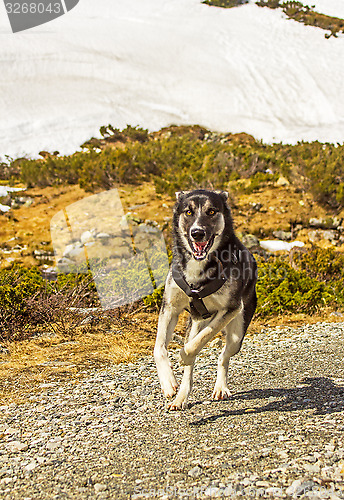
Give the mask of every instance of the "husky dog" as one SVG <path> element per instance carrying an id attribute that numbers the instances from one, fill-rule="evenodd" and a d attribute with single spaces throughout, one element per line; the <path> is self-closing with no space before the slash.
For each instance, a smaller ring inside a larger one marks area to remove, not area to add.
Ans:
<path id="1" fill-rule="evenodd" d="M 218 359 L 217 377 L 212 397 L 217 400 L 227 399 L 230 395 L 227 383 L 227 377 L 229 358 L 239 352 L 244 336 L 255 311 L 257 301 L 255 287 L 257 270 L 256 263 L 252 255 L 238 239 L 234 233 L 230 209 L 227 203 L 228 193 L 221 191 L 199 190 L 175 193 L 177 198 L 173 216 L 173 262 L 166 281 L 164 297 L 160 313 L 154 355 L 162 391 L 166 398 L 171 398 L 176 394 L 178 386 L 168 358 L 167 348 L 180 314 L 184 310 L 189 310 L 191 319 L 188 334 L 179 355 L 180 364 L 184 366 L 184 374 L 176 397 L 168 407 L 172 410 L 185 409 L 192 386 L 193 367 L 196 356 L 207 343 L 221 330 L 226 336 L 226 343 Z"/>

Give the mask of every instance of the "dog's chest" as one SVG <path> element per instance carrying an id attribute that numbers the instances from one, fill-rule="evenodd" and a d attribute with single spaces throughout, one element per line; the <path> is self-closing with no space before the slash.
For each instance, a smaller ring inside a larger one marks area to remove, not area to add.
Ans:
<path id="1" fill-rule="evenodd" d="M 219 291 L 212 294 L 203 298 L 204 305 L 206 306 L 207 310 L 211 313 L 228 308 L 230 291 L 229 291 L 227 286 L 222 286 Z M 198 288 L 197 283 L 204 279 L 204 272 L 206 265 L 204 262 L 198 262 L 193 260 L 193 261 L 188 262 L 184 271 L 185 278 L 187 282 L 192 287 Z"/>
<path id="2" fill-rule="evenodd" d="M 226 291 L 220 292 L 220 291 L 208 296 L 203 299 L 203 301 L 208 311 L 212 313 L 217 311 L 226 309 L 228 308 L 229 298 L 228 294 L 226 289 Z"/>
<path id="3" fill-rule="evenodd" d="M 203 262 L 197 262 L 196 260 L 192 260 L 187 263 L 187 264 L 184 272 L 187 283 L 192 284 L 193 286 L 200 281 L 204 275 L 204 271 L 205 265 Z"/>

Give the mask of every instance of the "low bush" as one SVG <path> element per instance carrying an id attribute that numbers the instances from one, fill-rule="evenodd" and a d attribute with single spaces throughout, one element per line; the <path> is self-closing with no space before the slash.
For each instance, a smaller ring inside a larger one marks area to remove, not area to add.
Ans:
<path id="1" fill-rule="evenodd" d="M 315 11 L 313 7 L 310 7 L 298 1 L 288 0 L 289 1 L 277 0 L 261 0 L 256 3 L 261 7 L 268 7 L 272 9 L 280 8 L 289 18 L 304 24 L 314 26 L 331 32 L 325 35 L 326 39 L 332 36 L 336 37 L 338 33 L 344 33 L 344 20 L 342 19 L 322 14 Z"/>
<path id="2" fill-rule="evenodd" d="M 247 191 L 255 191 L 275 181 L 282 174 L 297 188 L 311 193 L 315 200 L 327 208 L 337 212 L 344 207 L 344 145 L 324 144 L 316 141 L 311 143 L 301 142 L 295 145 L 265 144 L 245 134 L 217 134 L 211 133 L 200 127 L 172 127 L 150 135 L 145 131 L 134 127 L 120 132 L 113 128 L 112 138 L 117 134 L 124 134 L 125 142 L 120 147 L 105 141 L 101 148 L 91 140 L 86 150 L 69 156 L 60 156 L 48 155 L 44 160 L 16 160 L 15 168 L 20 170 L 20 180 L 30 187 L 77 183 L 87 191 L 92 192 L 103 189 L 110 189 L 124 183 L 133 185 L 146 181 L 153 181 L 158 193 L 166 193 L 174 197 L 175 191 L 199 188 L 227 189 L 230 181 L 241 179 L 252 179 Z M 109 126 L 102 133 L 106 135 Z"/>
<path id="3" fill-rule="evenodd" d="M 22 340 L 31 336 L 38 325 L 45 325 L 49 328 L 69 336 L 73 335 L 73 308 L 88 307 L 99 305 L 94 283 L 90 275 L 61 275 L 56 283 L 50 283 L 43 279 L 39 269 L 35 267 L 29 269 L 16 265 L 10 270 L 0 270 L 0 340 Z"/>
<path id="4" fill-rule="evenodd" d="M 258 301 L 257 314 L 259 317 L 263 317 L 287 313 L 299 313 L 301 312 L 311 314 L 325 306 L 337 304 L 337 299 L 331 287 L 325 282 L 309 276 L 307 272 L 293 269 L 287 262 L 280 259 L 271 259 L 266 262 L 260 262 L 258 275 L 257 290 Z"/>
<path id="5" fill-rule="evenodd" d="M 305 273 L 312 278 L 320 282 L 325 282 L 329 287 L 332 293 L 336 298 L 336 304 L 340 306 L 344 306 L 344 255 L 332 248 L 325 249 L 315 246 L 307 252 L 295 253 L 293 259 L 293 266 Z"/>

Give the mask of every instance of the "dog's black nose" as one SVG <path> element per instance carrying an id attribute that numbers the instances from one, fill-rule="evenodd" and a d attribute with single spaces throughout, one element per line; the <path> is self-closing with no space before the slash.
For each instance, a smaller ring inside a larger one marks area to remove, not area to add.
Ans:
<path id="1" fill-rule="evenodd" d="M 200 228 L 193 228 L 191 231 L 191 236 L 195 241 L 199 241 L 199 242 L 205 239 L 205 234 L 206 236 L 205 230 L 204 230 Z"/>

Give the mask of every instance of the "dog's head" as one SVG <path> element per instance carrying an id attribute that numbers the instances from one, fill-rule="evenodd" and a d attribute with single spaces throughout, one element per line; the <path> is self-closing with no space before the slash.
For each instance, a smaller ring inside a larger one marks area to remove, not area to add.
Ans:
<path id="1" fill-rule="evenodd" d="M 196 190 L 188 192 L 180 192 L 176 193 L 177 200 L 174 211 L 174 228 L 176 240 L 176 244 L 182 244 L 185 249 L 197 260 L 204 260 L 210 252 L 214 251 L 218 248 L 226 233 L 232 232 L 232 226 L 230 210 L 227 204 L 228 193 L 223 191 Z"/>

